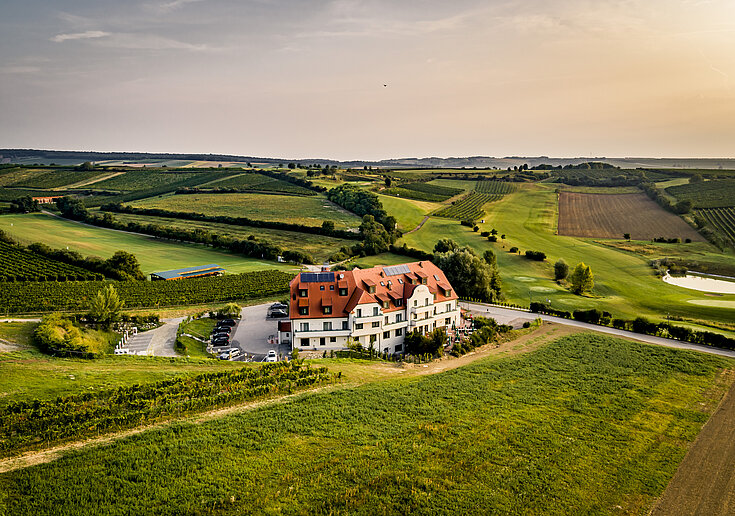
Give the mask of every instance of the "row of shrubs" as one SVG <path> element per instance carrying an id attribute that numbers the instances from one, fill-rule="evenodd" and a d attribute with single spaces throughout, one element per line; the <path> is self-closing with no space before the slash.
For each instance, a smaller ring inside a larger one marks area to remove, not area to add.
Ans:
<path id="1" fill-rule="evenodd" d="M 672 325 L 667 322 L 657 323 L 641 317 L 631 320 L 619 318 L 615 318 L 608 312 L 597 309 L 581 310 L 576 310 L 572 312 L 556 310 L 542 303 L 532 302 L 530 306 L 531 312 L 540 313 L 576 320 L 588 323 L 612 327 L 637 333 L 674 339 L 702 345 L 735 350 L 735 340 L 718 333 L 694 330 L 685 327 Z"/>

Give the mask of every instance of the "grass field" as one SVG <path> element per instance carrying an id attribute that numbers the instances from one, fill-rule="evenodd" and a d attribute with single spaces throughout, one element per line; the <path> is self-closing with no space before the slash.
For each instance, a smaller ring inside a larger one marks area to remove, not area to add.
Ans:
<path id="1" fill-rule="evenodd" d="M 487 207 L 486 223 L 480 225 L 480 231 L 488 231 L 494 228 L 507 237 L 494 245 L 457 221 L 432 217 L 420 230 L 404 237 L 398 244 L 405 242 L 411 247 L 432 251 L 435 244 L 440 238 L 451 238 L 463 245 L 469 245 L 482 254 L 487 248 L 495 251 L 503 285 L 503 291 L 508 301 L 528 305 L 530 300 L 543 301 L 550 299 L 553 308 L 567 310 L 595 307 L 632 318 L 642 314 L 660 321 L 669 313 L 693 319 L 732 321 L 732 311 L 712 304 L 716 299 L 735 300 L 735 296 L 712 297 L 699 292 L 669 285 L 654 276 L 648 263 L 649 257 L 623 251 L 589 240 L 556 235 L 557 202 L 555 191 L 536 185 L 527 185 L 522 189 Z M 582 261 L 591 266 L 595 279 L 594 298 L 574 295 L 553 281 L 553 263 L 561 257 L 572 266 Z M 704 243 L 687 244 L 697 251 L 701 260 L 732 260 L 733 255 L 718 252 L 714 247 Z M 507 251 L 515 245 L 522 251 L 531 250 L 546 252 L 546 262 L 534 262 Z"/>
<path id="2" fill-rule="evenodd" d="M 79 252 L 84 255 L 91 255 L 108 258 L 118 250 L 125 250 L 136 255 L 144 273 L 212 263 L 217 263 L 231 273 L 268 269 L 290 270 L 292 266 L 242 257 L 232 254 L 217 251 L 203 245 L 178 243 L 141 235 L 127 233 L 89 226 L 44 214 L 28 214 L 24 215 L 0 215 L 0 228 L 16 239 L 25 243 L 40 242 L 56 248 L 68 248 Z"/>
<path id="3" fill-rule="evenodd" d="M 115 213 L 114 217 L 120 221 L 157 224 L 186 229 L 200 229 L 226 235 L 235 238 L 245 239 L 251 235 L 257 238 L 279 246 L 285 249 L 297 249 L 309 253 L 318 261 L 324 261 L 341 247 L 345 245 L 354 245 L 354 241 L 313 234 L 232 225 L 161 217 Z"/>
<path id="4" fill-rule="evenodd" d="M 7 514 L 52 514 L 62 506 L 66 514 L 114 514 L 291 513 L 370 514 L 407 513 L 577 514 L 646 514 L 673 475 L 687 448 L 722 396 L 728 382 L 717 382 L 721 368 L 733 365 L 725 359 L 583 334 L 564 338 L 526 355 L 480 361 L 445 373 L 302 395 L 289 401 L 204 422 L 172 424 L 96 448 L 79 451 L 49 463 L 1 474 L 0 485 Z"/>
<path id="5" fill-rule="evenodd" d="M 441 205 L 431 202 L 419 201 L 378 194 L 381 202 L 386 211 L 397 219 L 399 229 L 404 232 L 414 229 L 424 218 L 427 215 L 439 207 Z"/>
<path id="6" fill-rule="evenodd" d="M 152 382 L 183 375 L 243 366 L 243 363 L 205 359 L 197 359 L 124 356 L 107 356 L 93 360 L 50 357 L 34 350 L 0 353 L 0 405 L 12 401 L 39 399 L 52 399 L 61 396 L 114 387 Z"/>
<path id="7" fill-rule="evenodd" d="M 338 228 L 358 227 L 361 221 L 359 217 L 343 210 L 321 196 L 317 197 L 298 197 L 278 195 L 240 193 L 236 194 L 209 194 L 175 195 L 146 199 L 132 203 L 134 206 L 148 208 L 159 208 L 177 211 L 186 211 L 202 213 L 206 215 L 224 215 L 236 217 L 245 217 L 260 220 L 278 221 L 316 226 L 320 226 L 324 220 L 332 220 Z"/>
<path id="8" fill-rule="evenodd" d="M 315 195 L 315 192 L 306 188 L 278 179 L 253 172 L 245 172 L 226 178 L 216 180 L 200 186 L 203 188 L 234 188 L 246 190 L 252 190 L 269 191 L 291 193 L 303 195 Z"/>
<path id="9" fill-rule="evenodd" d="M 610 195 L 562 191 L 559 195 L 559 209 L 558 232 L 561 235 L 592 238 L 622 238 L 624 233 L 629 233 L 632 239 L 647 240 L 659 237 L 672 238 L 680 238 L 683 242 L 687 237 L 693 241 L 705 241 L 703 237 L 679 217 L 663 209 L 643 193 Z"/>

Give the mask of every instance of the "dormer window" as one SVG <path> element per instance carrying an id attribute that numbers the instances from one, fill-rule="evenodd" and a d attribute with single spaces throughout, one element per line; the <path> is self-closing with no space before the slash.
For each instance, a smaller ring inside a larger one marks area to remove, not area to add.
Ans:
<path id="1" fill-rule="evenodd" d="M 423 277 L 422 279 L 421 277 L 421 284 L 426 285 L 427 283 L 427 278 Z"/>
<path id="2" fill-rule="evenodd" d="M 324 306 L 323 309 L 323 313 L 326 314 L 331 314 L 332 312 L 332 307 L 330 306 Z"/>
<path id="3" fill-rule="evenodd" d="M 308 290 L 306 289 L 300 289 L 299 292 L 299 296 L 302 297 L 307 297 L 308 293 Z"/>
<path id="4" fill-rule="evenodd" d="M 384 309 L 388 309 L 390 306 L 390 305 L 389 301 L 386 301 L 382 303 L 382 305 Z"/>
<path id="5" fill-rule="evenodd" d="M 346 288 L 340 288 L 339 291 L 339 295 L 342 296 L 347 296 L 348 294 L 348 289 Z"/>
<path id="6" fill-rule="evenodd" d="M 300 307 L 299 310 L 299 314 L 302 315 L 308 315 L 308 307 Z"/>
<path id="7" fill-rule="evenodd" d="M 368 291 L 370 294 L 374 294 L 376 291 L 376 287 L 374 286 L 370 286 Z"/>
<path id="8" fill-rule="evenodd" d="M 399 307 L 403 305 L 403 300 L 401 299 L 395 299 L 394 302 L 396 307 Z"/>

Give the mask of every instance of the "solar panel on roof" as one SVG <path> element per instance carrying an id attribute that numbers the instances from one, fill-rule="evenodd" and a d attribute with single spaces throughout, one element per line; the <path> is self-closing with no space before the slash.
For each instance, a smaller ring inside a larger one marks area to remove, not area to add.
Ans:
<path id="1" fill-rule="evenodd" d="M 409 266 L 406 264 L 399 265 L 392 266 L 384 267 L 383 270 L 387 276 L 394 276 L 411 272 Z"/>
<path id="2" fill-rule="evenodd" d="M 305 283 L 314 282 L 331 282 L 335 281 L 335 276 L 334 272 L 320 272 L 318 273 L 301 273 L 301 281 Z"/>

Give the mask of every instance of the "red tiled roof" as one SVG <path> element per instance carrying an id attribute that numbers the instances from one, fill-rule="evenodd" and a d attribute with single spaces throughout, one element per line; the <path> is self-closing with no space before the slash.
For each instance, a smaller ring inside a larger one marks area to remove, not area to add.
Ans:
<path id="1" fill-rule="evenodd" d="M 411 272 L 400 275 L 388 276 L 381 266 L 368 269 L 339 272 L 333 282 L 303 282 L 300 274 L 291 281 L 291 318 L 345 317 L 360 304 L 390 302 L 390 307 L 382 311 L 387 312 L 403 310 L 406 306 L 395 306 L 395 301 L 399 299 L 407 300 L 419 286 L 397 280 L 404 276 L 410 279 L 418 279 L 419 275 L 426 280 L 426 285 L 430 291 L 436 293 L 436 302 L 457 299 L 457 296 L 441 270 L 430 261 L 406 263 Z M 310 306 L 309 315 L 299 315 L 298 307 Z M 332 306 L 331 314 L 324 314 L 320 308 L 324 306 Z M 348 290 L 348 296 L 341 296 L 337 293 L 339 288 Z M 300 297 L 298 290 L 307 290 L 307 297 Z M 452 296 L 444 296 L 448 286 L 452 291 Z M 374 294 L 368 292 L 366 286 L 374 287 Z M 335 290 L 330 290 L 327 284 L 336 285 Z M 389 281 L 392 287 L 386 286 Z"/>

